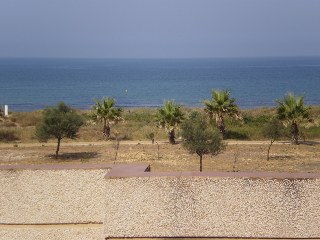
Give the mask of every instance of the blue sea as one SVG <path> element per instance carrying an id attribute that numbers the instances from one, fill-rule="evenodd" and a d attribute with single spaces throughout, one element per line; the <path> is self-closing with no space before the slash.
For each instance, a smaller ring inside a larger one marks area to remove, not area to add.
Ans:
<path id="1" fill-rule="evenodd" d="M 162 105 L 164 101 L 174 99 L 177 103 L 187 106 L 202 106 L 204 99 L 210 98 L 212 89 L 228 89 L 237 100 L 238 105 L 242 108 L 271 107 L 276 105 L 276 99 L 282 98 L 289 90 L 297 95 L 305 95 L 306 103 L 313 105 L 320 104 L 320 57 L 292 57 L 288 58 L 247 58 L 225 59 L 26 59 L 0 59 L 0 105 L 8 104 L 11 111 L 31 111 L 43 108 L 63 101 L 76 108 L 83 109 L 89 109 L 94 103 L 94 99 L 100 99 L 104 96 L 116 97 L 117 105 L 124 107 L 157 107 Z"/>

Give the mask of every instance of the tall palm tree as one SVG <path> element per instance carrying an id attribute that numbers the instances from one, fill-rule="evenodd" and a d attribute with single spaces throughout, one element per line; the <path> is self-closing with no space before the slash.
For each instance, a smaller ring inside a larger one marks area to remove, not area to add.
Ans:
<path id="1" fill-rule="evenodd" d="M 215 120 L 218 128 L 223 137 L 225 137 L 226 130 L 225 127 L 224 118 L 226 115 L 231 117 L 235 119 L 241 119 L 241 117 L 238 106 L 235 103 L 235 98 L 231 98 L 230 96 L 230 92 L 226 90 L 221 91 L 219 90 L 212 90 L 212 99 L 210 100 L 205 100 L 204 102 L 205 106 L 204 110 L 208 115 L 211 120 L 215 117 Z"/>
<path id="2" fill-rule="evenodd" d="M 184 118 L 184 115 L 181 110 L 179 105 L 175 104 L 175 102 L 173 101 L 165 101 L 163 108 L 159 109 L 158 110 L 156 117 L 156 119 L 158 122 L 159 127 L 163 127 L 168 132 L 169 136 L 169 142 L 172 144 L 176 143 L 175 142 L 175 130 L 181 123 Z"/>
<path id="3" fill-rule="evenodd" d="M 116 108 L 115 105 L 116 102 L 114 98 L 104 97 L 101 101 L 97 100 L 95 105 L 93 108 L 94 112 L 93 115 L 95 119 L 95 120 L 102 121 L 103 123 L 103 133 L 105 137 L 109 138 L 110 136 L 110 126 L 111 122 L 117 123 L 122 120 L 121 116 L 123 111 L 122 108 Z"/>
<path id="4" fill-rule="evenodd" d="M 298 144 L 299 130 L 299 124 L 307 120 L 311 121 L 310 115 L 309 112 L 310 107 L 306 107 L 304 104 L 304 97 L 302 96 L 298 96 L 296 97 L 292 92 L 291 94 L 290 92 L 285 95 L 283 99 L 277 101 L 278 105 L 277 110 L 277 115 L 280 120 L 282 120 L 285 125 L 286 126 L 290 125 L 291 129 L 291 143 L 294 144 Z"/>

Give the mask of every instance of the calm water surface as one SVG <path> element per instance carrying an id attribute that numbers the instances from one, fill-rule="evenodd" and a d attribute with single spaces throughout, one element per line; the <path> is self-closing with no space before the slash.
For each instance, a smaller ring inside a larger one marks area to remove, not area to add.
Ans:
<path id="1" fill-rule="evenodd" d="M 90 108 L 94 103 L 94 99 L 100 99 L 104 96 L 116 97 L 118 105 L 128 107 L 161 106 L 165 99 L 172 99 L 181 104 L 189 106 L 202 106 L 203 99 L 210 98 L 212 89 L 229 89 L 237 100 L 238 104 L 243 108 L 249 108 L 267 106 L 275 106 L 275 99 L 281 98 L 286 92 L 291 91 L 298 95 L 305 94 L 307 104 L 320 104 L 320 57 L 299 58 L 260 58 L 218 59 L 71 59 L 0 59 L 0 105 L 8 104 L 11 111 L 29 111 L 38 109 L 64 101 L 74 107 L 82 109 Z"/>

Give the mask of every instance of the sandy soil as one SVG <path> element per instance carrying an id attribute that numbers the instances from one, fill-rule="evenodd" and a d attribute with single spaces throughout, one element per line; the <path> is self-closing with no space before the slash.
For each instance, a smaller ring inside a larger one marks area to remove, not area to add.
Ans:
<path id="1" fill-rule="evenodd" d="M 33 164 L 56 163 L 80 163 L 84 162 L 97 163 L 144 163 L 151 164 L 151 171 L 198 171 L 199 167 L 199 160 L 197 155 L 191 155 L 184 149 L 180 143 L 171 145 L 163 141 L 158 144 L 152 144 L 148 141 L 121 141 L 117 152 L 117 145 L 115 141 L 108 141 L 104 142 L 62 142 L 59 159 L 55 159 L 53 155 L 55 151 L 55 143 L 37 144 L 39 143 L 12 145 L 14 144 L 0 144 L 0 164 Z M 204 171 L 253 171 L 320 172 L 320 141 L 304 143 L 296 146 L 288 144 L 287 142 L 279 142 L 273 145 L 271 149 L 269 161 L 265 160 L 269 141 L 228 141 L 225 151 L 216 156 L 208 155 L 204 156 Z"/>

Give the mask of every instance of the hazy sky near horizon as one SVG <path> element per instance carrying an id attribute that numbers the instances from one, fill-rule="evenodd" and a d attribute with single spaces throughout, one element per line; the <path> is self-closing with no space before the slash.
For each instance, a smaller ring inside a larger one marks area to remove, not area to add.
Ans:
<path id="1" fill-rule="evenodd" d="M 27 0 L 0 0 L 0 57 L 46 57 L 99 58 L 147 58 L 230 57 L 290 56 L 320 56 L 320 0 Z"/>

